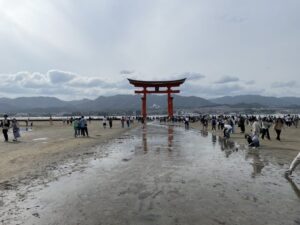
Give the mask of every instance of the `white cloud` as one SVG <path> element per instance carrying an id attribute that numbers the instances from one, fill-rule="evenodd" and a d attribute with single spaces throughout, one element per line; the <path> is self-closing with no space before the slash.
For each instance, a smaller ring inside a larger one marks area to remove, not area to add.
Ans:
<path id="1" fill-rule="evenodd" d="M 96 77 L 86 77 L 72 72 L 56 70 L 49 70 L 46 74 L 35 72 L 32 73 L 28 72 L 21 72 L 14 74 L 4 74 L 0 75 L 2 81 L 0 84 L 0 94 L 5 95 L 10 94 L 11 97 L 23 96 L 46 95 L 60 97 L 64 99 L 94 98 L 98 97 L 100 95 L 111 95 L 114 93 L 130 93 L 130 86 L 127 80 L 124 79 L 116 82 L 108 82 Z"/>
<path id="2" fill-rule="evenodd" d="M 120 74 L 129 75 L 134 73 L 134 70 L 122 70 L 121 69 Z"/>
<path id="3" fill-rule="evenodd" d="M 219 79 L 220 80 L 215 81 L 215 83 L 220 84 L 235 82 L 239 81 L 239 78 L 238 77 L 230 76 L 224 76 Z"/>
<path id="4" fill-rule="evenodd" d="M 77 75 L 78 77 L 78 75 L 68 72 L 56 70 L 51 70 L 47 72 L 47 74 L 49 77 L 51 82 L 55 84 L 60 83 L 64 83 L 70 81 L 76 77 Z"/>
<path id="5" fill-rule="evenodd" d="M 295 81 L 288 81 L 284 82 L 273 82 L 271 85 L 272 88 L 293 88 L 298 86 L 297 82 Z"/>
<path id="6" fill-rule="evenodd" d="M 245 84 L 250 85 L 252 85 L 256 83 L 254 80 L 248 80 L 250 81 L 246 81 Z"/>
<path id="7" fill-rule="evenodd" d="M 197 72 L 185 72 L 180 74 L 179 74 L 175 76 L 172 76 L 171 80 L 172 79 L 179 79 L 186 78 L 187 80 L 187 82 L 192 81 L 197 81 L 202 79 L 205 78 L 205 75 L 202 74 Z"/>

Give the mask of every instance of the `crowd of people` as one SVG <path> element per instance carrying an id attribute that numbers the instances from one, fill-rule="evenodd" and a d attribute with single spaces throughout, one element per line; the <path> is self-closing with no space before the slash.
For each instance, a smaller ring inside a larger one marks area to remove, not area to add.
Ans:
<path id="1" fill-rule="evenodd" d="M 87 122 L 87 121 L 84 117 L 84 116 L 79 117 L 81 118 L 75 118 L 73 122 L 72 120 L 73 124 L 74 132 L 74 136 L 75 138 L 79 136 L 88 137 L 89 137 Z"/>
<path id="2" fill-rule="evenodd" d="M 195 117 L 195 116 L 191 117 L 189 116 L 177 118 L 173 118 L 171 121 L 175 122 L 179 122 L 183 121 L 187 123 L 186 121 L 196 122 L 199 121 L 202 125 L 202 130 L 207 130 L 210 123 L 213 132 L 218 130 L 222 130 L 225 138 L 230 138 L 230 134 L 238 132 L 237 128 L 239 128 L 241 133 L 245 133 L 246 129 L 246 126 L 251 126 L 251 134 L 247 134 L 246 138 L 256 136 L 254 139 L 262 138 L 262 139 L 266 138 L 271 141 L 270 130 L 272 126 L 276 133 L 276 140 L 281 141 L 281 132 L 284 126 L 290 127 L 293 126 L 298 127 L 299 119 L 299 115 L 287 115 L 282 117 L 270 116 L 239 115 L 235 116 L 223 115 L 203 115 Z M 160 120 L 163 121 L 163 119 Z"/>
<path id="3" fill-rule="evenodd" d="M 17 121 L 14 117 L 10 123 L 10 120 L 9 120 L 7 115 L 4 115 L 4 119 L 1 122 L 0 127 L 2 127 L 2 132 L 4 137 L 4 141 L 7 142 L 8 142 L 8 131 L 11 127 L 12 129 L 14 138 L 13 141 L 18 141 L 18 139 L 20 136 L 20 129 L 18 121 Z"/>
<path id="4" fill-rule="evenodd" d="M 89 137 L 88 123 L 90 124 L 93 119 L 92 117 L 83 117 L 85 116 L 75 117 L 72 116 L 70 117 L 60 119 L 63 123 L 65 125 L 69 125 L 73 127 L 74 131 L 74 136 L 75 138 L 80 137 Z M 19 121 L 15 118 L 11 119 L 8 118 L 8 115 L 4 114 L 3 119 L 0 124 L 0 127 L 2 127 L 2 131 L 4 138 L 4 142 L 9 142 L 9 138 L 8 133 L 11 128 L 13 135 L 13 141 L 16 142 L 21 136 Z M 118 117 L 105 117 L 100 121 L 102 121 L 102 125 L 104 129 L 108 126 L 111 128 L 113 127 L 113 120 L 117 120 L 121 121 L 121 124 L 122 128 L 125 128 L 125 124 L 127 128 L 129 128 L 133 122 L 134 117 L 124 116 L 120 118 Z M 33 121 L 30 121 L 29 118 L 26 120 L 22 120 L 23 122 L 25 121 L 25 125 L 26 129 L 24 130 L 28 130 L 29 125 L 32 129 L 33 125 Z M 49 120 L 50 126 L 54 125 L 54 119 L 50 115 Z"/>
<path id="5" fill-rule="evenodd" d="M 211 125 L 211 131 L 216 132 L 217 130 L 222 131 L 224 139 L 229 139 L 231 134 L 238 132 L 245 135 L 244 136 L 247 141 L 248 146 L 257 149 L 260 145 L 260 139 L 267 139 L 271 141 L 270 129 L 273 128 L 276 134 L 275 141 L 281 141 L 281 134 L 284 127 L 293 127 L 297 128 L 299 123 L 299 115 L 292 115 L 288 114 L 283 116 L 268 115 L 264 116 L 246 115 L 211 115 L 189 116 L 180 116 L 169 119 L 165 117 L 164 118 L 160 118 L 160 122 L 164 122 L 168 121 L 173 122 L 184 122 L 185 128 L 189 128 L 189 122 L 200 122 L 202 127 L 202 131 L 207 131 L 209 124 Z M 287 175 L 291 175 L 294 170 L 300 163 L 300 152 L 292 162 L 289 168 L 286 172 Z M 246 133 L 246 126 L 250 127 L 250 133 Z"/>

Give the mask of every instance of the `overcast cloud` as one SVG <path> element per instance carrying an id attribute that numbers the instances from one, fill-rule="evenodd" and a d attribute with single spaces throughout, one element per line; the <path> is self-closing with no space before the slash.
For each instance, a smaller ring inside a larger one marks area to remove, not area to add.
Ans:
<path id="1" fill-rule="evenodd" d="M 235 82 L 238 82 L 239 80 L 239 78 L 238 77 L 230 76 L 224 76 L 220 78 L 220 79 L 215 82 L 215 83 L 220 84 Z"/>
<path id="2" fill-rule="evenodd" d="M 127 93 L 133 93 L 133 87 L 128 86 L 127 77 L 145 80 L 163 80 L 187 78 L 186 82 L 181 89 L 183 94 L 211 98 L 226 95 L 251 94 L 259 94 L 271 96 L 300 96 L 299 86 L 300 78 L 299 62 L 300 50 L 300 0 L 247 0 L 243 1 L 237 0 L 220 1 L 216 0 L 174 0 L 170 1 L 160 0 L 145 1 L 135 0 L 124 0 L 120 1 L 102 0 L 77 1 L 69 0 L 33 0 L 27 1 L 9 0 L 0 0 L 0 63 L 0 97 L 9 97 L 46 95 L 59 97 L 64 99 L 95 98 L 101 95 L 109 95 Z"/>

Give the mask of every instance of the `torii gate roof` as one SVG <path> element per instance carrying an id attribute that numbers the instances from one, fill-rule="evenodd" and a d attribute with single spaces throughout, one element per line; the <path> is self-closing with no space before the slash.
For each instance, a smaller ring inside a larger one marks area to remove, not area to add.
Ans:
<path id="1" fill-rule="evenodd" d="M 177 87 L 184 83 L 186 79 L 187 78 L 177 80 L 161 81 L 147 81 L 137 80 L 129 79 L 128 77 L 128 81 L 133 85 L 136 87 L 169 87 L 174 86 L 172 87 Z"/>

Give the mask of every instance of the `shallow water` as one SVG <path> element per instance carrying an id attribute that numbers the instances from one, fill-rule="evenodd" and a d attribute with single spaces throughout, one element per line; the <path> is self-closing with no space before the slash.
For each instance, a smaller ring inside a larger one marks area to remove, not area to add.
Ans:
<path id="1" fill-rule="evenodd" d="M 105 146 L 100 146 L 88 164 L 87 169 L 71 173 L 45 185 L 32 187 L 29 195 L 21 201 L 17 202 L 11 213 L 4 213 L 3 223 L 12 224 L 11 222 L 22 224 L 71 224 L 97 225 L 120 224 L 207 224 L 211 225 L 218 224 L 265 224 L 279 225 L 300 224 L 300 180 L 296 177 L 292 180 L 284 179 L 283 174 L 291 159 L 290 155 L 279 151 L 251 150 L 244 149 L 209 133 L 192 130 L 185 130 L 179 127 L 149 124 L 145 127 L 132 130 L 127 134 Z M 97 157 L 98 152 L 106 152 L 105 157 Z M 9 203 L 3 202 L 4 206 L 8 207 Z"/>

